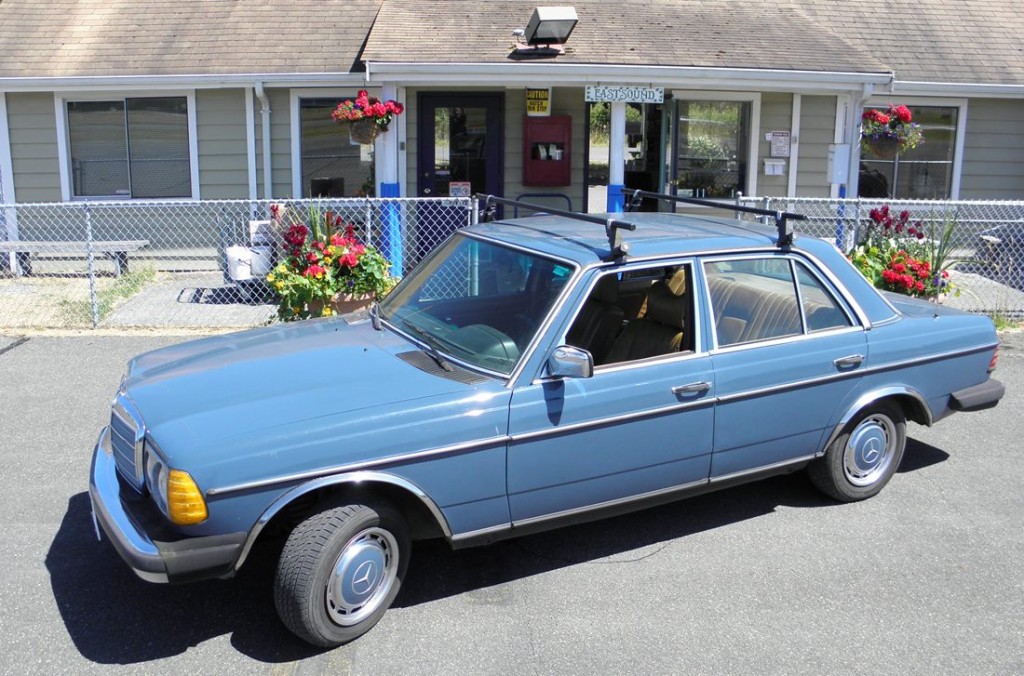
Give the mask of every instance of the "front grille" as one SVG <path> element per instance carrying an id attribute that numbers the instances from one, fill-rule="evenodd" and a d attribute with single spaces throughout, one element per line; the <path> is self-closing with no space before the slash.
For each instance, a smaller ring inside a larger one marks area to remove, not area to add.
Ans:
<path id="1" fill-rule="evenodd" d="M 141 421 L 133 411 L 132 404 L 119 394 L 112 408 L 110 425 L 111 447 L 116 467 L 125 480 L 134 488 L 141 491 L 142 485 L 141 469 L 143 429 Z"/>

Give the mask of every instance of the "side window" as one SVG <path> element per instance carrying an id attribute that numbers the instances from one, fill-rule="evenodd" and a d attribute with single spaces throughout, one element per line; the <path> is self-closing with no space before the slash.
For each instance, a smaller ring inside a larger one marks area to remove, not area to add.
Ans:
<path id="1" fill-rule="evenodd" d="M 848 327 L 852 324 L 832 294 L 807 270 L 803 264 L 797 263 L 796 269 L 807 327 L 809 333 L 831 329 Z"/>
<path id="2" fill-rule="evenodd" d="M 790 262 L 784 258 L 752 258 L 705 263 L 705 273 L 708 281 L 718 346 L 727 346 L 802 334 L 800 313 Z"/>
<path id="3" fill-rule="evenodd" d="M 646 268 L 606 273 L 599 277 L 567 334 L 567 343 L 591 351 L 595 365 L 622 363 L 693 350 L 692 317 L 692 295 L 689 289 L 691 270 L 689 264 Z"/>

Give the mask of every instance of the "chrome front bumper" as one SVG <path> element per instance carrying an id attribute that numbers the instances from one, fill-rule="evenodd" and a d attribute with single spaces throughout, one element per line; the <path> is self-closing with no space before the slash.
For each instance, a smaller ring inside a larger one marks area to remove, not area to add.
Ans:
<path id="1" fill-rule="evenodd" d="M 110 451 L 110 428 L 104 428 L 94 449 L 89 490 L 94 520 L 98 522 L 119 554 L 140 578 L 150 582 L 167 583 L 168 579 L 167 568 L 158 548 L 148 536 L 135 524 L 126 511 L 120 497 L 120 488 L 115 463 Z"/>

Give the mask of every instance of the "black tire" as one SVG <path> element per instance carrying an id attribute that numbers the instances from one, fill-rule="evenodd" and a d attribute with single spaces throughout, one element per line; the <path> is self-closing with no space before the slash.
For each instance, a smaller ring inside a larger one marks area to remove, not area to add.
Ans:
<path id="1" fill-rule="evenodd" d="M 350 642 L 369 631 L 380 619 L 396 597 L 408 567 L 411 545 L 406 523 L 398 511 L 386 504 L 361 505 L 357 504 L 334 507 L 309 517 L 292 531 L 281 553 L 275 578 L 275 603 L 281 620 L 295 634 L 313 645 L 330 648 Z"/>
<path id="2" fill-rule="evenodd" d="M 808 473 L 815 486 L 824 493 L 842 502 L 854 502 L 874 496 L 887 484 L 900 464 L 906 445 L 906 419 L 902 408 L 894 402 L 882 401 L 869 406 L 856 415 L 837 438 L 831 443 L 823 457 L 816 460 L 808 466 Z"/>

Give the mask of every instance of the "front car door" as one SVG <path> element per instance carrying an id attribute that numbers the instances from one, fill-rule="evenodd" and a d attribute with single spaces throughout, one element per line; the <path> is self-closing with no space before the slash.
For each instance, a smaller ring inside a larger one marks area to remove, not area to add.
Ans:
<path id="1" fill-rule="evenodd" d="M 592 378 L 548 378 L 543 371 L 513 393 L 509 418 L 508 495 L 514 527 L 578 515 L 601 507 L 611 507 L 643 498 L 654 498 L 707 482 L 710 465 L 714 416 L 712 366 L 694 321 L 694 296 L 687 287 L 695 265 L 689 260 L 634 267 L 592 273 L 575 311 L 569 311 L 554 340 L 540 347 L 549 353 L 559 344 L 571 343 L 599 354 Z M 617 334 L 611 342 L 605 339 L 609 330 Z"/>

